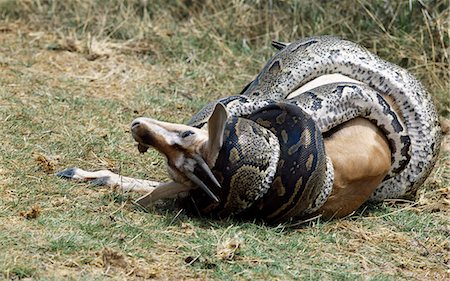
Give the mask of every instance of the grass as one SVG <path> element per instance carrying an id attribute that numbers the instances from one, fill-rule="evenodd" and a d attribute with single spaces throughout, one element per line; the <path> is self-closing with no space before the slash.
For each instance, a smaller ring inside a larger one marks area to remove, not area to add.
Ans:
<path id="1" fill-rule="evenodd" d="M 70 165 L 90 169 L 107 168 L 129 176 L 166 180 L 164 160 L 153 151 L 141 157 L 133 145 L 128 130 L 129 121 L 138 116 L 148 116 L 174 122 L 184 122 L 208 101 L 236 93 L 258 73 L 264 63 L 274 52 L 268 44 L 273 39 L 284 41 L 317 34 L 335 34 L 359 42 L 386 59 L 407 68 L 423 81 L 435 99 L 444 124 L 450 115 L 448 1 L 428 1 L 424 7 L 418 1 L 400 1 L 388 4 L 384 1 L 232 1 L 84 1 L 22 1 L 0 0 L 0 133 L 3 137 L 0 149 L 0 245 L 0 279 L 67 279 L 86 280 L 115 279 L 228 279 L 399 280 L 444 280 L 450 277 L 450 200 L 450 142 L 447 134 L 436 169 L 422 189 L 416 202 L 389 202 L 366 206 L 350 217 L 329 222 L 314 221 L 294 229 L 233 220 L 216 221 L 193 217 L 170 202 L 163 202 L 147 213 L 130 204 L 137 196 L 59 179 L 52 174 Z M 217 254 L 230 245 L 240 245 L 239 249 L 231 249 L 232 260 L 223 259 Z"/>

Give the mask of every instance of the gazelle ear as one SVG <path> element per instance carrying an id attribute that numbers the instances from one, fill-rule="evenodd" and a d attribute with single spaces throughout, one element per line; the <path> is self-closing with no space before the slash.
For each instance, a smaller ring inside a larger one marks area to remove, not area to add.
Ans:
<path id="1" fill-rule="evenodd" d="M 220 150 L 223 144 L 223 136 L 228 115 L 227 111 L 225 107 L 222 103 L 217 103 L 212 114 L 208 121 L 208 140 L 206 146 L 206 159 L 205 159 L 209 166 L 213 166 L 216 160 Z"/>

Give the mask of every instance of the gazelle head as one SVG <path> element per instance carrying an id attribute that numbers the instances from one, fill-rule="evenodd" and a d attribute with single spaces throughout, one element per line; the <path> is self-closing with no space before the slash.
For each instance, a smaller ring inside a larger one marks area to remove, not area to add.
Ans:
<path id="1" fill-rule="evenodd" d="M 219 201 L 212 191 L 194 174 L 194 168 L 199 168 L 211 179 L 214 184 L 220 187 L 219 183 L 211 171 L 210 167 L 213 167 L 223 143 L 223 135 L 227 118 L 227 112 L 224 106 L 219 103 L 215 107 L 213 112 L 208 121 L 208 131 L 181 124 L 177 124 L 159 121 L 149 118 L 141 117 L 134 120 L 131 125 L 131 130 L 133 138 L 138 142 L 138 148 L 141 153 L 146 152 L 150 146 L 154 148 L 166 156 L 167 160 L 169 174 L 175 182 L 194 187 L 198 186 L 204 190 L 213 200 Z"/>

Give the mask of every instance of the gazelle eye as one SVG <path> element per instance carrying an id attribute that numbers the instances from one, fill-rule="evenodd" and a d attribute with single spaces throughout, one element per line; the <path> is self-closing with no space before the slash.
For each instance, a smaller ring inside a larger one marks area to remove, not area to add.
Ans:
<path id="1" fill-rule="evenodd" d="M 194 132 L 189 130 L 187 131 L 182 132 L 180 136 L 182 137 L 180 138 L 185 138 L 189 136 L 194 134 Z"/>

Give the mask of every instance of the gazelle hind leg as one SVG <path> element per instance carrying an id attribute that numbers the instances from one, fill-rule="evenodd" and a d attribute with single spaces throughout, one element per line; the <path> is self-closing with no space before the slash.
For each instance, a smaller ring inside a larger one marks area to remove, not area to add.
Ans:
<path id="1" fill-rule="evenodd" d="M 58 173 L 57 176 L 61 177 L 90 183 L 96 185 L 106 186 L 124 191 L 145 194 L 137 200 L 136 203 L 145 207 L 155 201 L 161 199 L 176 197 L 179 193 L 186 192 L 192 189 L 191 187 L 174 182 L 169 182 L 163 183 L 155 181 L 145 180 L 122 176 L 114 173 L 108 170 L 102 170 L 93 172 L 87 171 L 77 168 L 69 168 Z"/>
<path id="2" fill-rule="evenodd" d="M 129 192 L 135 192 L 139 193 L 144 194 L 151 192 L 158 186 L 162 183 L 154 181 L 145 180 L 122 176 L 114 173 L 108 170 L 102 170 L 93 172 L 87 171 L 75 167 L 73 168 L 69 168 L 58 173 L 57 172 L 57 176 L 64 178 L 72 179 L 77 181 L 88 182 L 95 185 L 103 186 L 107 186 L 113 188 L 118 189 Z"/>

